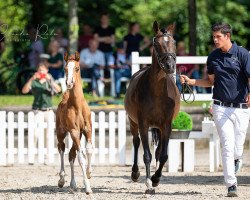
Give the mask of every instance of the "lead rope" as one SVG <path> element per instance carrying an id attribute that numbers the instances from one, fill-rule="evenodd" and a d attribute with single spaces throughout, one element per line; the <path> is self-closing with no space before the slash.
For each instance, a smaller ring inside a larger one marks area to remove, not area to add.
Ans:
<path id="1" fill-rule="evenodd" d="M 195 95 L 192 88 L 186 83 L 186 82 L 182 84 L 181 97 L 181 98 L 185 103 L 190 104 L 194 102 L 195 100 Z M 185 97 L 185 92 L 186 90 L 189 94 L 189 96 L 186 100 Z M 192 96 L 194 98 L 190 101 L 189 101 Z M 182 73 L 178 74 L 181 75 L 181 74 Z"/>

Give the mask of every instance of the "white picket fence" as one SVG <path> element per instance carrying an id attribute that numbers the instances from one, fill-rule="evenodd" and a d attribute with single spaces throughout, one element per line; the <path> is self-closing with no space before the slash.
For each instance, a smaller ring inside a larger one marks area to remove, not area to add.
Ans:
<path id="1" fill-rule="evenodd" d="M 0 166 L 12 165 L 17 163 L 20 164 L 28 163 L 32 164 L 37 163 L 45 163 L 45 155 L 47 155 L 48 164 L 59 163 L 58 158 L 57 141 L 55 135 L 55 123 L 53 113 L 48 116 L 48 123 L 44 122 L 44 118 L 43 114 L 35 116 L 34 112 L 29 112 L 27 116 L 22 112 L 18 112 L 17 116 L 12 112 L 0 111 Z M 95 147 L 94 153 L 92 157 L 93 164 L 115 164 L 126 165 L 126 114 L 124 110 L 120 110 L 117 114 L 113 111 L 108 113 L 108 121 L 105 120 L 106 116 L 105 112 L 102 111 L 98 113 L 98 121 L 95 113 L 91 111 L 92 125 L 92 140 Z M 72 145 L 72 141 L 69 135 L 65 139 L 66 147 L 65 154 L 67 155 Z M 45 146 L 45 128 L 48 131 L 49 137 L 47 148 Z M 82 136 L 81 146 L 85 148 L 85 138 Z M 36 132 L 38 136 L 36 145 L 34 134 Z M 108 130 L 108 137 L 106 134 L 106 130 Z"/>

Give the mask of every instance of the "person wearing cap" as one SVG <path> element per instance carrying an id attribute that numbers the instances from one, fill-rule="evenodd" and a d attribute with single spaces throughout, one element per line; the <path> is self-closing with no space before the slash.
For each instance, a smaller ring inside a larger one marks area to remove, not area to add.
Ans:
<path id="1" fill-rule="evenodd" d="M 191 79 L 184 75 L 179 76 L 182 84 L 186 82 L 187 84 L 195 86 L 208 87 L 214 86 L 213 91 L 213 118 L 220 138 L 224 179 L 228 191 L 227 196 L 237 196 L 237 179 L 235 174 L 240 171 L 242 164 L 243 149 L 247 130 L 249 122 L 250 112 L 248 108 L 250 105 L 250 53 L 244 48 L 231 41 L 232 29 L 230 25 L 226 23 L 217 23 L 212 26 L 212 34 L 216 49 L 209 54 L 207 61 L 207 69 L 208 79 Z"/>
<path id="2" fill-rule="evenodd" d="M 109 67 L 114 70 L 115 88 L 115 92 L 116 98 L 120 98 L 121 88 L 121 79 L 122 77 L 131 78 L 131 64 L 130 59 L 127 59 L 125 50 L 123 44 L 123 42 L 119 42 L 116 47 L 117 47 L 117 49 L 115 53 L 110 58 L 108 62 Z"/>

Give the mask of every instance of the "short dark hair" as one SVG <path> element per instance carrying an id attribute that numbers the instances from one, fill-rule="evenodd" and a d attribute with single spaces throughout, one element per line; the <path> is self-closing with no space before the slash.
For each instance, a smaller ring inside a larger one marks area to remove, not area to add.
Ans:
<path id="1" fill-rule="evenodd" d="M 225 35 L 225 34 L 229 33 L 231 37 L 232 33 L 232 26 L 231 28 L 230 24 L 226 23 L 218 22 L 220 23 L 215 23 L 211 28 L 212 31 L 215 32 L 219 31 L 223 34 Z"/>

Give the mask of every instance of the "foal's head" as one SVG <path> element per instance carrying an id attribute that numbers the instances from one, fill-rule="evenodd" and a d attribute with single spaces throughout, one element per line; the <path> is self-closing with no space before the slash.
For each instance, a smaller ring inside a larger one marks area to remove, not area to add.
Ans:
<path id="1" fill-rule="evenodd" d="M 67 89 L 72 89 L 74 86 L 76 81 L 80 76 L 80 65 L 79 63 L 80 57 L 78 52 L 75 52 L 75 54 L 69 56 L 67 52 L 65 52 L 64 57 L 64 59 L 66 63 L 64 70 L 65 70 L 66 78 L 66 83 Z"/>
<path id="2" fill-rule="evenodd" d="M 173 73 L 175 72 L 176 62 L 176 46 L 175 41 L 173 37 L 174 25 L 171 25 L 167 27 L 167 29 L 162 28 L 160 31 L 159 24 L 155 21 L 153 25 L 153 29 L 155 33 L 155 37 L 153 39 L 153 43 L 154 51 L 160 66 L 167 74 Z"/>

